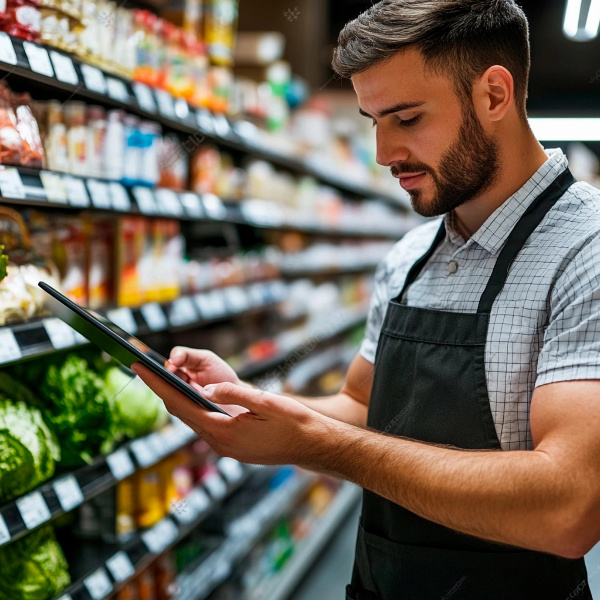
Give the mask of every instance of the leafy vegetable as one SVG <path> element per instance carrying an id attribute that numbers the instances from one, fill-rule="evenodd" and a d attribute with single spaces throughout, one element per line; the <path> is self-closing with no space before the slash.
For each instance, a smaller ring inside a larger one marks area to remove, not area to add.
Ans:
<path id="1" fill-rule="evenodd" d="M 3 255 L 4 250 L 4 246 L 0 244 L 0 281 L 1 281 L 7 276 L 8 256 L 4 254 Z"/>
<path id="2" fill-rule="evenodd" d="M 131 438 L 142 436 L 163 425 L 168 418 L 168 414 L 161 399 L 157 396 L 138 378 L 133 378 L 119 366 L 112 366 L 105 372 L 105 390 L 108 396 L 112 399 L 114 431 L 118 439 L 123 436 Z"/>
<path id="3" fill-rule="evenodd" d="M 104 382 L 96 373 L 89 368 L 86 360 L 72 353 L 59 365 L 50 365 L 47 370 L 41 388 L 41 392 L 46 401 L 45 415 L 47 420 L 58 437 L 62 451 L 61 466 L 70 467 L 92 462 L 96 456 L 110 451 L 113 445 L 111 405 L 104 389 Z"/>
<path id="4" fill-rule="evenodd" d="M 0 398 L 0 501 L 4 502 L 24 494 L 52 476 L 55 470 L 55 464 L 60 458 L 60 450 L 51 432 L 45 423 L 40 411 L 22 402 L 14 402 L 5 398 Z M 6 385 L 8 375 L 2 373 L 2 382 Z"/>
<path id="5" fill-rule="evenodd" d="M 54 597 L 70 585 L 70 576 L 68 570 L 68 565 L 62 550 L 55 537 L 52 528 L 46 526 L 31 533 L 27 536 L 0 549 L 0 561 L 2 576 L 0 580 L 0 600 L 48 600 Z"/>

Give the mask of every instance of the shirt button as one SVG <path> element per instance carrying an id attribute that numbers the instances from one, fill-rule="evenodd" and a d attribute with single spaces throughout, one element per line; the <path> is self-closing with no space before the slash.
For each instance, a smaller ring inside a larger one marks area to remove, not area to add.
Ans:
<path id="1" fill-rule="evenodd" d="M 454 275 L 457 272 L 459 267 L 457 262 L 455 261 L 451 261 L 448 265 L 448 272 L 450 275 Z"/>

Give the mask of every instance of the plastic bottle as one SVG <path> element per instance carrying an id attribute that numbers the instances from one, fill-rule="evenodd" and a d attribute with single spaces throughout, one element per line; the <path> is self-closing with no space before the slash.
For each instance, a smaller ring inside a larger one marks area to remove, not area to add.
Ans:
<path id="1" fill-rule="evenodd" d="M 103 162 L 104 168 L 104 173 L 106 178 L 116 180 L 121 180 L 123 176 L 124 156 L 124 127 L 123 122 L 126 114 L 120 110 L 114 110 L 107 113 L 107 124 L 104 151 L 104 158 Z"/>

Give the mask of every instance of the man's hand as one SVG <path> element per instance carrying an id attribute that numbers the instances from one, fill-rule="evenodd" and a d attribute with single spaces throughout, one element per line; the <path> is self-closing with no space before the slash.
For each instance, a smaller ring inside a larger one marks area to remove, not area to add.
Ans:
<path id="1" fill-rule="evenodd" d="M 169 360 L 171 364 L 166 366 L 170 371 L 175 372 L 179 370 L 183 371 L 189 378 L 193 382 L 201 386 L 211 384 L 227 382 L 239 385 L 242 383 L 233 369 L 222 359 L 212 352 L 205 350 L 201 350 L 182 347 L 175 347 L 172 351 Z"/>
<path id="2" fill-rule="evenodd" d="M 169 412 L 183 421 L 207 441 L 220 456 L 231 457 L 245 463 L 270 465 L 291 464 L 310 466 L 314 458 L 314 438 L 329 434 L 328 419 L 293 399 L 230 383 L 210 384 L 204 387 L 194 385 L 205 398 L 224 408 L 233 418 L 206 410 L 198 406 L 139 363 L 131 367 L 163 400 Z"/>

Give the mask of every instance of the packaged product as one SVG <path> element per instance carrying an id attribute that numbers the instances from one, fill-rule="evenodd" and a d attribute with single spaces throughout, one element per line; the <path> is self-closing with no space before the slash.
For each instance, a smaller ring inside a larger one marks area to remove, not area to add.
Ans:
<path id="1" fill-rule="evenodd" d="M 231 65 L 233 57 L 234 37 L 238 15 L 238 4 L 237 0 L 207 0 L 206 4 L 205 27 L 205 39 L 207 44 L 210 57 L 214 63 L 222 65 Z"/>
<path id="2" fill-rule="evenodd" d="M 158 468 L 150 468 L 138 472 L 134 475 L 135 479 L 136 505 L 136 522 L 138 527 L 143 528 L 148 528 L 153 526 L 166 516 L 166 514 L 163 497 L 163 490 L 161 486 L 161 478 Z"/>
<path id="3" fill-rule="evenodd" d="M 17 129 L 21 138 L 20 164 L 27 167 L 42 168 L 45 162 L 44 150 L 40 133 L 37 121 L 33 114 L 31 107 L 31 97 L 26 93 L 13 96 L 17 122 Z"/>
<path id="4" fill-rule="evenodd" d="M 3 21 L 3 30 L 10 35 L 32 42 L 39 42 L 41 37 L 41 31 L 42 19 L 39 7 L 39 0 L 7 0 L 6 5 L 6 16 Z"/>
<path id="5" fill-rule="evenodd" d="M 113 255 L 114 243 L 114 220 L 99 218 L 88 218 L 86 222 L 88 246 L 87 253 L 87 288 L 88 304 L 90 308 L 95 309 L 103 308 L 112 303 L 113 299 L 113 267 L 114 259 Z"/>
<path id="6" fill-rule="evenodd" d="M 104 170 L 104 177 L 118 181 L 122 179 L 124 175 L 125 147 L 125 131 L 124 127 L 125 113 L 120 110 L 114 110 L 107 113 L 107 118 L 106 137 L 105 137 L 103 166 Z"/>
<path id="7" fill-rule="evenodd" d="M 154 219 L 152 223 L 153 256 L 152 273 L 152 283 L 149 290 L 148 299 L 153 301 L 166 302 L 176 299 L 180 294 L 180 280 L 179 275 L 180 265 L 183 260 L 183 240 L 180 234 L 179 222 L 166 219 Z"/>
<path id="8" fill-rule="evenodd" d="M 140 217 L 123 217 L 118 220 L 117 239 L 117 255 L 115 279 L 117 285 L 116 294 L 118 306 L 140 306 L 145 300 L 147 286 L 142 275 L 142 262 L 148 254 L 148 236 L 147 221 Z"/>
<path id="9" fill-rule="evenodd" d="M 59 217 L 55 222 L 54 260 L 59 270 L 61 277 L 61 288 L 64 294 L 79 305 L 88 305 L 87 289 L 86 233 L 83 220 L 78 217 Z"/>
<path id="10" fill-rule="evenodd" d="M 0 164 L 20 164 L 22 145 L 21 137 L 17 128 L 17 120 L 16 115 L 13 109 L 11 92 L 5 84 L 1 82 L 0 87 Z"/>
<path id="11" fill-rule="evenodd" d="M 159 186 L 179 191 L 187 190 L 188 180 L 188 152 L 175 135 L 169 134 L 162 138 L 159 149 L 159 157 L 160 177 Z"/>
<path id="12" fill-rule="evenodd" d="M 209 145 L 204 145 L 193 153 L 191 160 L 191 178 L 192 190 L 198 194 L 215 194 L 217 191 L 217 184 L 219 177 L 221 162 L 221 155 L 219 151 L 216 147 Z"/>
<path id="13" fill-rule="evenodd" d="M 88 137 L 87 146 L 88 157 L 87 164 L 87 172 L 88 176 L 101 178 L 105 176 L 104 160 L 105 158 L 105 147 L 107 124 L 105 112 L 103 108 L 98 106 L 88 106 L 86 110 L 87 122 L 87 133 Z"/>
<path id="14" fill-rule="evenodd" d="M 118 484 L 116 490 L 116 537 L 121 544 L 131 538 L 134 533 L 136 528 L 135 517 L 135 490 L 133 478 L 129 477 Z"/>
<path id="15" fill-rule="evenodd" d="M 126 115 L 124 119 L 124 157 L 122 181 L 127 185 L 135 185 L 141 177 L 141 161 L 142 153 L 139 126 L 139 119 L 131 115 Z"/>
<path id="16" fill-rule="evenodd" d="M 86 106 L 84 102 L 74 101 L 68 103 L 65 107 L 65 120 L 67 128 L 67 136 L 68 172 L 73 175 L 86 176 L 88 173 L 88 147 L 89 137 L 86 124 Z"/>
<path id="17" fill-rule="evenodd" d="M 159 149 L 161 134 L 161 129 L 159 125 L 153 122 L 147 121 L 142 121 L 139 126 L 140 164 L 140 172 L 138 178 L 138 184 L 153 187 L 158 184 L 160 178 L 159 159 Z"/>
<path id="18" fill-rule="evenodd" d="M 54 100 L 46 104 L 45 150 L 47 167 L 51 170 L 59 172 L 69 172 L 69 158 L 68 149 L 67 128 L 63 116 L 61 103 Z"/>

